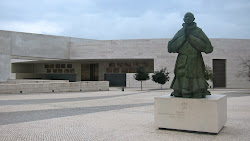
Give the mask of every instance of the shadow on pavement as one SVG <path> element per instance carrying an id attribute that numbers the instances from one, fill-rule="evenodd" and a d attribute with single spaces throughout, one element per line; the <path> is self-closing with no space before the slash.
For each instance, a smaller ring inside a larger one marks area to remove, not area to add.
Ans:
<path id="1" fill-rule="evenodd" d="M 65 102 L 80 101 L 93 100 L 102 99 L 111 98 L 127 96 L 140 94 L 145 93 L 147 92 L 143 91 L 142 92 L 132 93 L 119 95 L 103 96 L 84 97 L 69 98 L 65 98 L 49 99 L 30 99 L 14 100 L 0 100 L 0 105 L 22 105 L 35 104 L 52 103 Z"/>
<path id="2" fill-rule="evenodd" d="M 92 113 L 103 112 L 107 111 L 118 110 L 128 108 L 140 107 L 145 106 L 153 105 L 154 103 L 152 102 L 150 103 L 128 104 L 124 105 L 113 105 L 101 106 L 85 107 L 71 108 L 57 109 L 41 110 L 27 111 L 7 112 L 0 113 L 0 125 L 5 125 L 18 123 L 34 121 L 43 120 L 48 119 L 65 117 L 72 116 L 88 114 Z"/>

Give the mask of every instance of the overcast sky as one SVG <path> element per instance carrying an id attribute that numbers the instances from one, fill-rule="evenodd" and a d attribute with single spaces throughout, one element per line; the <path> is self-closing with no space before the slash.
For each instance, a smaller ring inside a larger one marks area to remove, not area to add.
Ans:
<path id="1" fill-rule="evenodd" d="M 250 39 L 250 0 L 165 0 L 0 0 L 0 30 L 7 30 L 34 33 L 67 36 L 92 39 L 108 40 L 117 39 L 137 39 L 160 38 L 172 38 L 177 31 L 182 27 L 183 17 L 186 12 L 191 12 L 195 15 L 197 26 L 203 29 L 203 30 L 209 38 L 235 38 Z"/>

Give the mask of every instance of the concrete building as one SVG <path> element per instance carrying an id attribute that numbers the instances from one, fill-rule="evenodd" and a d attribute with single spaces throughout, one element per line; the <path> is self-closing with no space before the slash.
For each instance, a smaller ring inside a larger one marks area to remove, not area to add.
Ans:
<path id="1" fill-rule="evenodd" d="M 167 44 L 170 39 L 142 39 L 120 40 L 96 40 L 57 36 L 6 31 L 0 30 L 0 82 L 5 82 L 11 79 L 44 79 L 59 80 L 80 81 L 98 81 L 109 80 L 111 86 L 139 87 L 141 82 L 134 80 L 133 76 L 138 66 L 143 66 L 151 73 L 162 68 L 166 67 L 170 74 L 171 80 L 162 87 L 169 88 L 171 82 L 174 76 L 173 71 L 177 54 L 170 54 L 167 50 Z M 250 39 L 210 39 L 215 50 L 210 54 L 203 54 L 205 64 L 213 68 L 215 75 L 216 83 L 209 82 L 212 87 L 239 88 L 250 88 L 250 84 L 248 78 L 237 77 L 238 72 L 242 70 L 241 62 L 241 58 L 247 58 L 250 54 Z M 143 83 L 144 87 L 151 87 L 160 88 L 160 85 L 149 80 Z"/>

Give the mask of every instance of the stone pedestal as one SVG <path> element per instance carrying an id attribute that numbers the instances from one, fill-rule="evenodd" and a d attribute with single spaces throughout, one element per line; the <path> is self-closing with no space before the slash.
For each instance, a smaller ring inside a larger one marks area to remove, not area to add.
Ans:
<path id="1" fill-rule="evenodd" d="M 227 120 L 227 99 L 225 95 L 209 95 L 204 98 L 200 99 L 190 98 L 180 98 L 176 97 L 166 96 L 155 97 L 155 103 L 154 107 L 155 113 L 154 112 L 155 118 L 155 126 L 158 128 L 162 128 L 182 130 L 213 133 L 218 133 L 222 128 L 225 124 Z"/>

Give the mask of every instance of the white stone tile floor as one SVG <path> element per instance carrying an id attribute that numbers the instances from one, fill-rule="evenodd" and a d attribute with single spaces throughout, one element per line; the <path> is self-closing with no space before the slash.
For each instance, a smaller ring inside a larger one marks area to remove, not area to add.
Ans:
<path id="1" fill-rule="evenodd" d="M 118 140 L 125 141 L 161 141 L 165 140 L 174 141 L 186 140 L 199 141 L 221 141 L 230 140 L 235 141 L 237 140 L 246 141 L 250 139 L 250 89 L 211 89 L 211 94 L 223 94 L 228 96 L 228 120 L 226 124 L 219 134 L 211 134 L 192 132 L 188 132 L 173 130 L 159 130 L 154 127 L 154 96 L 168 95 L 173 91 L 169 89 L 161 90 L 144 88 L 143 92 L 138 88 L 125 88 L 124 92 L 119 87 L 110 89 L 110 91 L 86 92 L 58 93 L 12 94 L 0 94 L 0 141 L 13 141 L 17 140 L 28 141 L 42 141 L 47 140 L 52 141 L 63 140 L 106 141 L 114 141 Z"/>

